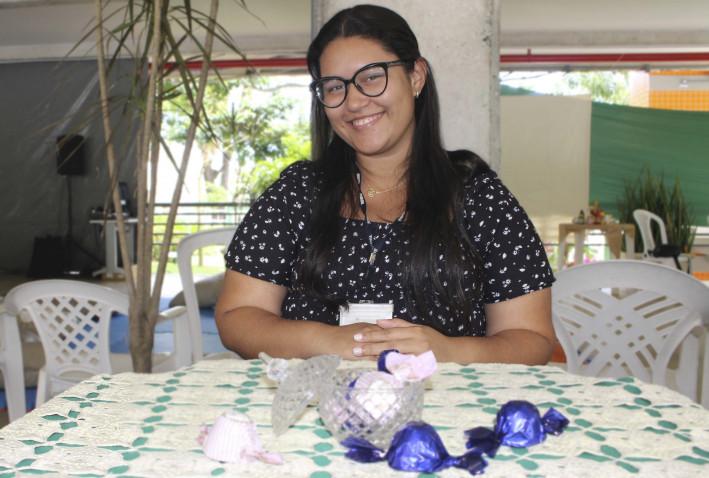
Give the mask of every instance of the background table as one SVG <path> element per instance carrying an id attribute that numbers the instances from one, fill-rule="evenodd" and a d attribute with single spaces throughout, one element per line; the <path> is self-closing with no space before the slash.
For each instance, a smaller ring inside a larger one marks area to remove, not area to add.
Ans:
<path id="1" fill-rule="evenodd" d="M 108 279 L 118 278 L 119 276 L 123 276 L 125 272 L 122 268 L 118 267 L 118 259 L 119 255 L 118 248 L 118 223 L 117 219 L 93 219 L 88 223 L 104 227 L 105 255 L 105 267 L 94 271 L 93 276 L 101 275 Z M 127 247 L 130 255 L 133 256 L 134 246 L 134 229 L 137 223 L 137 218 L 125 217 L 124 224 L 126 231 Z"/>
<path id="2" fill-rule="evenodd" d="M 95 377 L 58 396 L 30 414 L 0 430 L 0 475 L 53 471 L 68 476 L 114 476 L 123 475 L 149 477 L 202 476 L 286 476 L 322 478 L 333 476 L 351 477 L 412 476 L 393 471 L 385 463 L 359 464 L 343 458 L 343 449 L 323 427 L 314 408 L 310 408 L 294 427 L 277 439 L 270 430 L 270 407 L 275 388 L 264 378 L 262 361 L 203 361 L 181 371 L 152 375 L 125 374 Z M 457 455 L 464 450 L 463 430 L 480 425 L 491 426 L 499 406 L 510 399 L 529 399 L 542 409 L 554 406 L 572 422 L 565 434 L 528 449 L 501 448 L 484 476 L 494 477 L 511 476 L 607 477 L 612 476 L 704 476 L 709 468 L 709 412 L 676 393 L 629 378 L 616 380 L 578 377 L 554 367 L 483 365 L 463 367 L 447 364 L 441 366 L 425 395 L 424 419 L 437 427 L 449 451 Z M 255 420 L 266 449 L 282 453 L 286 464 L 279 466 L 258 463 L 243 467 L 211 461 L 204 456 L 196 441 L 201 426 L 232 407 L 247 413 Z M 441 472 L 442 476 L 471 476 L 466 472 L 454 469 Z"/>
<path id="3" fill-rule="evenodd" d="M 598 230 L 605 235 L 607 243 L 611 252 L 616 258 L 620 258 L 621 250 L 621 234 L 625 237 L 626 251 L 629 258 L 634 258 L 635 246 L 635 224 L 587 224 L 559 223 L 559 246 L 557 260 L 557 270 L 563 269 L 566 261 L 566 239 L 569 234 L 573 232 L 575 239 L 575 247 L 574 252 L 575 260 L 575 264 L 578 265 L 582 263 L 586 232 L 590 230 Z"/>

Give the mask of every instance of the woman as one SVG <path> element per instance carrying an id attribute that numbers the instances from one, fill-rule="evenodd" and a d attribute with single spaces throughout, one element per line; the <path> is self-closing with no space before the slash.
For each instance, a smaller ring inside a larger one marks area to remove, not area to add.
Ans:
<path id="1" fill-rule="evenodd" d="M 314 161 L 293 164 L 256 202 L 240 226 L 226 254 L 228 269 L 215 316 L 224 345 L 245 357 L 255 357 L 261 350 L 279 357 L 306 357 L 321 354 L 338 354 L 347 359 L 375 358 L 381 351 L 392 348 L 408 354 L 433 350 L 438 361 L 547 363 L 554 338 L 550 317 L 550 286 L 553 280 L 541 242 L 522 208 L 481 159 L 469 151 L 447 152 L 441 146 L 436 88 L 430 66 L 420 54 L 416 38 L 403 18 L 386 8 L 364 5 L 341 11 L 325 24 L 310 46 L 307 58 L 313 82 Z M 367 302 L 393 303 L 393 316 L 384 316 L 374 324 L 337 325 L 348 304 Z"/>

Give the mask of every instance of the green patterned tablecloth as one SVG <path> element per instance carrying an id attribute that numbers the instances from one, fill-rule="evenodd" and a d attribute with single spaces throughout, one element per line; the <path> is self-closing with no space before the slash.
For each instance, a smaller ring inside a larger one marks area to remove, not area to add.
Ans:
<path id="1" fill-rule="evenodd" d="M 172 477 L 179 476 L 304 477 L 417 476 L 390 470 L 385 463 L 362 465 L 344 459 L 343 449 L 323 427 L 314 408 L 310 408 L 293 428 L 277 439 L 270 430 L 270 408 L 275 389 L 265 377 L 262 361 L 203 361 L 182 371 L 151 375 L 123 374 L 93 377 L 61 395 L 26 416 L 0 430 L 0 477 L 48 474 L 83 477 L 106 476 Z M 536 404 L 542 412 L 552 405 L 572 421 L 566 433 L 529 449 L 502 448 L 491 462 L 484 476 L 518 476 L 601 477 L 637 475 L 642 476 L 709 476 L 709 412 L 680 395 L 662 387 L 648 385 L 632 378 L 602 379 L 574 376 L 554 367 L 531 367 L 507 365 L 458 366 L 444 363 L 432 379 L 432 388 L 425 393 L 424 420 L 436 426 L 451 454 L 463 453 L 463 430 L 476 426 L 491 426 L 499 406 L 510 399 L 526 399 Z M 257 424 L 266 449 L 282 453 L 286 464 L 279 466 L 258 463 L 245 466 L 223 464 L 206 459 L 196 441 L 201 424 L 210 423 L 225 410 L 235 408 L 248 414 Z M 471 476 L 462 470 L 446 469 L 440 476 Z"/>

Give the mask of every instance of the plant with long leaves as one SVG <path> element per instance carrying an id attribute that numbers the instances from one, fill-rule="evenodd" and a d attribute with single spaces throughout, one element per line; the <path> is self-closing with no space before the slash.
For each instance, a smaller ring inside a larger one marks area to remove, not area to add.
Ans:
<path id="1" fill-rule="evenodd" d="M 675 245 L 679 246 L 681 251 L 686 253 L 691 251 L 695 235 L 692 225 L 695 219 L 682 191 L 679 178 L 675 178 L 673 187 L 669 190 L 662 175 L 656 176 L 648 169 L 644 167 L 639 178 L 625 181 L 623 194 L 618 201 L 618 208 L 621 221 L 625 223 L 634 223 L 633 213 L 634 209 L 644 209 L 654 213 L 661 217 L 665 224 L 668 242 Z M 642 250 L 642 239 L 636 234 L 635 250 Z M 652 229 L 656 244 L 660 244 L 659 230 Z"/>
<path id="2" fill-rule="evenodd" d="M 120 252 L 127 271 L 126 277 L 130 296 L 129 327 L 131 355 L 135 372 L 150 372 L 152 368 L 152 353 L 155 327 L 159 314 L 159 302 L 177 211 L 191 150 L 201 118 L 204 114 L 203 103 L 215 40 L 241 55 L 226 30 L 216 23 L 219 0 L 210 0 L 208 12 L 194 9 L 190 0 L 150 0 L 119 2 L 95 0 L 96 23 L 89 33 L 95 35 L 101 110 L 105 139 L 106 159 L 112 187 L 111 194 L 118 224 Z M 109 94 L 111 69 L 118 58 L 133 58 L 132 89 L 126 114 L 139 113 L 141 121 L 137 141 L 136 193 L 137 227 L 137 252 L 134 262 L 129 253 L 120 195 L 117 186 L 118 163 L 110 113 L 115 107 Z M 152 270 L 151 251 L 158 162 L 162 146 L 179 172 L 172 198 L 156 270 Z M 160 131 L 163 102 L 175 92 L 163 86 L 168 75 L 174 88 L 181 88 L 189 105 L 190 120 L 185 137 L 183 156 L 178 161 L 170 153 Z M 190 67 L 196 62 L 201 66 L 196 77 Z M 188 55 L 182 52 L 189 46 L 198 53 Z M 247 12 L 245 0 L 234 0 Z"/>

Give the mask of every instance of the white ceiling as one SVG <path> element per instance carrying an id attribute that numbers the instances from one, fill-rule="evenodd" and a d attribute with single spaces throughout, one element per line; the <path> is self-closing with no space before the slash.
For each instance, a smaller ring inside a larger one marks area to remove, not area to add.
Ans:
<path id="1" fill-rule="evenodd" d="M 709 0 L 501 0 L 501 30 L 500 43 L 503 54 L 521 53 L 545 54 L 551 53 L 652 52 L 709 52 Z M 94 17 L 95 6 L 92 0 L 0 0 L 0 61 L 34 61 L 64 57 L 81 37 Z M 251 57 L 293 56 L 303 57 L 309 41 L 311 24 L 311 0 L 246 0 L 251 14 L 240 8 L 237 0 L 221 0 L 219 22 L 229 31 L 239 47 Z M 73 56 L 90 56 L 94 39 L 77 49 Z M 194 8 L 208 10 L 209 0 L 191 0 Z M 452 0 L 411 0 L 429 2 L 437 8 L 443 7 Z M 233 53 L 221 51 L 218 58 L 236 57 Z M 113 4 L 120 5 L 124 0 L 114 0 Z"/>

